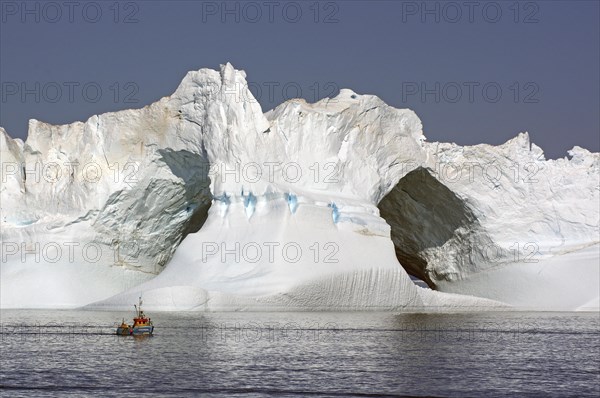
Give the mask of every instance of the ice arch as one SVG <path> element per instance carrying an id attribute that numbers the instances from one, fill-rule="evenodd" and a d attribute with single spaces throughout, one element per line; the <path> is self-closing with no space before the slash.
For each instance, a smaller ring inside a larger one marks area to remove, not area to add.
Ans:
<path id="1" fill-rule="evenodd" d="M 472 268 L 473 264 L 483 260 L 487 252 L 495 252 L 491 249 L 480 252 L 473 250 L 473 244 L 484 241 L 490 249 L 492 243 L 483 230 L 476 216 L 467 203 L 434 177 L 426 168 L 419 167 L 404 176 L 398 183 L 383 199 L 378 206 L 382 216 L 391 227 L 391 238 L 394 243 L 399 261 L 409 273 L 427 282 L 430 287 L 436 288 L 438 279 L 451 281 L 458 279 L 465 267 Z M 435 259 L 442 259 L 445 263 L 443 268 L 434 268 L 431 261 Z"/>
<path id="2" fill-rule="evenodd" d="M 598 242 L 588 238 L 580 244 L 557 245 L 551 236 L 537 231 L 555 223 L 568 223 L 569 219 L 544 217 L 540 222 L 540 208 L 523 209 L 530 204 L 559 207 L 551 200 L 542 203 L 538 198 L 520 199 L 509 195 L 510 205 L 499 201 L 507 197 L 504 193 L 484 196 L 491 203 L 487 206 L 477 206 L 478 198 L 475 192 L 465 192 L 465 188 L 444 184 L 431 169 L 419 167 L 405 175 L 379 203 L 380 214 L 391 227 L 391 238 L 394 244 L 397 257 L 407 272 L 424 280 L 430 287 L 444 292 L 465 294 L 497 300 L 521 309 L 542 310 L 598 310 L 600 270 L 598 263 Z M 527 242 L 535 242 L 535 257 L 522 250 L 527 247 Z"/>

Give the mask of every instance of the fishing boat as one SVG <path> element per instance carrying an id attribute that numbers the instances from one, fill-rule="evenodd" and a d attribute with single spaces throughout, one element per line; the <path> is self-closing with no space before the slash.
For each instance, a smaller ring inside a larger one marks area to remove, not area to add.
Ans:
<path id="1" fill-rule="evenodd" d="M 145 315 L 142 309 L 142 300 L 140 296 L 138 305 L 133 304 L 136 311 L 136 315 L 133 319 L 133 325 L 127 324 L 123 318 L 121 325 L 117 327 L 116 334 L 123 336 L 132 335 L 136 336 L 147 335 L 152 335 L 153 333 L 154 327 L 150 318 Z"/>

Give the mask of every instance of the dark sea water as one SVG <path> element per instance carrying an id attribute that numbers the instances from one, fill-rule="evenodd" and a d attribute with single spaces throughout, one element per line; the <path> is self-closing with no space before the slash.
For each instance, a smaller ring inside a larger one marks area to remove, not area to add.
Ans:
<path id="1" fill-rule="evenodd" d="M 123 318 L 130 321 L 133 313 L 78 311 L 5 310 L 1 312 L 0 395 L 8 397 L 35 396 L 291 396 L 379 396 L 396 395 L 419 396 L 600 396 L 600 313 L 516 313 L 512 312 L 459 314 L 325 313 L 154 313 L 155 335 L 149 338 L 121 337 L 113 335 L 115 326 Z"/>

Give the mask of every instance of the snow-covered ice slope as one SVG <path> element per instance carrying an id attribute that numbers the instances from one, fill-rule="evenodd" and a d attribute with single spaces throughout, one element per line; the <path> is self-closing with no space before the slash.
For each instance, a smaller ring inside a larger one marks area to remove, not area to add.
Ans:
<path id="1" fill-rule="evenodd" d="M 403 311 L 476 310 L 505 309 L 501 303 L 465 296 L 440 293 L 417 287 L 397 262 L 387 227 L 379 231 L 375 228 L 380 221 L 373 217 L 372 226 L 357 226 L 347 221 L 335 223 L 332 216 L 332 209 L 322 205 L 302 203 L 293 214 L 286 199 L 274 195 L 258 202 L 256 210 L 249 219 L 243 201 L 230 202 L 225 213 L 219 203 L 211 208 L 207 222 L 198 233 L 188 235 L 179 247 L 168 267 L 154 279 L 125 292 L 89 306 L 95 309 L 128 309 L 135 298 L 142 294 L 146 308 L 154 310 L 356 310 L 399 310 Z"/>
<path id="2" fill-rule="evenodd" d="M 416 288 L 400 264 L 439 290 L 483 296 L 524 308 L 564 309 L 593 308 L 598 302 L 598 218 L 598 155 L 574 147 L 571 160 L 546 161 L 524 134 L 501 146 L 480 145 L 471 147 L 425 142 L 420 119 L 412 111 L 392 108 L 376 97 L 341 89 L 339 96 L 312 104 L 293 99 L 264 114 L 246 86 L 245 73 L 227 64 L 219 72 L 205 69 L 189 73 L 173 95 L 142 109 L 95 116 L 86 122 L 54 127 L 32 120 L 27 143 L 11 139 L 2 131 L 3 186 L 1 190 L 2 232 L 1 307 L 79 306 L 89 304 L 96 308 L 128 308 L 141 292 L 150 309 L 409 309 L 413 310 L 498 308 L 499 302 Z M 63 178 L 30 178 L 34 162 L 55 173 L 47 164 L 58 161 L 80 162 L 66 171 Z M 549 294 L 566 272 L 570 276 L 559 293 L 571 299 L 562 301 Z M 94 263 L 82 249 L 87 245 L 107 253 Z M 21 167 L 5 169 L 4 164 L 23 164 L 29 169 L 25 178 Z M 59 261 L 49 261 L 57 247 L 65 252 Z M 65 256 L 74 241 L 76 261 Z M 34 259 L 36 242 L 41 244 L 41 260 Z M 134 171 L 135 180 L 127 179 L 125 165 Z M 472 166 L 472 176 L 455 174 Z M 526 261 L 540 260 L 535 271 Z M 100 177 L 89 183 L 94 170 Z M 574 250 L 586 250 L 581 258 Z"/>

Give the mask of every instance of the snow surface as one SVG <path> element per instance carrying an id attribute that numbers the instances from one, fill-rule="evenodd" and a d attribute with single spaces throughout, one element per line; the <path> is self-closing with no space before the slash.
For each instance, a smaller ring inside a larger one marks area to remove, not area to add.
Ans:
<path id="1" fill-rule="evenodd" d="M 218 71 L 205 69 L 188 73 L 174 94 L 144 108 L 94 116 L 84 123 L 54 126 L 31 120 L 28 141 L 13 140 L 0 128 L 2 171 L 0 198 L 2 253 L 0 301 L 1 307 L 60 307 L 129 308 L 141 293 L 149 310 L 352 310 L 375 309 L 420 311 L 502 309 L 508 304 L 522 309 L 598 310 L 599 285 L 599 155 L 575 146 L 570 159 L 546 160 L 525 132 L 502 146 L 479 145 L 468 147 L 425 141 L 420 120 L 411 110 L 392 108 L 376 97 L 342 89 L 337 97 L 310 104 L 296 98 L 264 114 L 246 86 L 245 73 L 226 64 Z M 415 286 L 404 268 L 436 289 L 470 296 L 444 293 Z M 33 170 L 37 162 L 42 174 Z"/>

